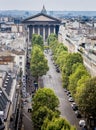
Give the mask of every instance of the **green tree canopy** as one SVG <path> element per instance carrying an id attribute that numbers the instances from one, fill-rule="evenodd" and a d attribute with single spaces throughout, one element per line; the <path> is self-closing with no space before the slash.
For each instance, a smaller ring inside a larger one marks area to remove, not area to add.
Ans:
<path id="1" fill-rule="evenodd" d="M 62 68 L 62 81 L 63 81 L 63 86 L 64 88 L 68 88 L 68 85 L 69 85 L 69 76 L 70 76 L 70 74 L 72 74 L 72 67 L 74 64 L 76 64 L 76 63 L 82 63 L 83 64 L 83 59 L 82 56 L 79 53 L 73 53 L 73 54 L 70 53 L 68 55 L 67 54 L 64 61 L 66 62 L 64 64 Z M 66 78 L 66 80 L 64 78 Z M 66 81 L 67 80 L 67 81 Z"/>
<path id="2" fill-rule="evenodd" d="M 72 68 L 76 68 L 73 66 L 76 66 L 77 67 L 73 73 L 69 76 L 69 83 L 68 88 L 71 92 L 74 97 L 75 95 L 73 94 L 76 94 L 76 90 L 78 81 L 82 78 L 83 75 L 89 76 L 89 74 L 86 69 L 84 65 L 80 63 L 77 63 L 77 65 L 74 64 L 72 67 Z"/>
<path id="3" fill-rule="evenodd" d="M 42 125 L 43 125 L 44 120 L 47 118 L 50 120 L 52 120 L 53 117 L 58 117 L 59 115 L 55 112 L 54 112 L 46 107 L 47 106 L 41 106 L 37 109 L 39 110 L 34 111 L 32 114 L 32 119 L 34 123 L 34 125 L 36 129 L 37 130 L 39 129 L 40 130 Z"/>
<path id="4" fill-rule="evenodd" d="M 70 76 L 70 75 L 72 72 L 72 66 L 76 63 L 82 63 L 83 65 L 83 60 L 82 56 L 78 53 L 76 53 L 70 54 L 70 52 L 68 56 L 67 54 L 66 61 L 64 67 L 64 71 L 66 74 L 66 75 Z"/>
<path id="5" fill-rule="evenodd" d="M 41 130 L 76 130 L 76 128 L 70 125 L 68 121 L 63 118 L 59 117 L 60 118 L 53 118 L 53 120 L 49 121 L 48 120 L 48 119 L 45 120 L 43 125 L 42 126 Z"/>
<path id="6" fill-rule="evenodd" d="M 68 52 L 66 51 L 61 51 L 57 57 L 56 63 L 59 64 L 60 68 L 61 72 L 62 70 L 62 69 L 65 63 L 66 58 L 68 54 Z"/>
<path id="7" fill-rule="evenodd" d="M 57 40 L 57 35 L 53 33 L 51 33 L 48 38 L 47 40 L 48 44 L 49 45 L 56 40 Z"/>
<path id="8" fill-rule="evenodd" d="M 81 93 L 79 93 L 78 103 L 80 108 L 82 111 L 83 112 L 89 117 L 92 116 L 92 117 L 96 117 L 96 77 L 92 78 L 91 78 L 85 81 L 84 86 L 82 89 Z"/>
<path id="9" fill-rule="evenodd" d="M 58 106 L 59 105 L 59 101 L 57 97 L 51 89 L 47 88 L 42 88 L 44 89 L 39 89 L 36 93 L 33 99 L 34 104 L 33 105 L 33 111 L 36 110 L 41 106 L 45 106 L 54 111 Z"/>
<path id="10" fill-rule="evenodd" d="M 49 68 L 47 62 L 47 60 L 44 55 L 40 47 L 36 45 L 35 45 L 32 50 L 31 57 L 31 62 L 30 63 L 31 67 L 30 65 L 32 76 L 35 77 L 37 80 L 39 76 L 45 75 Z"/>
<path id="11" fill-rule="evenodd" d="M 56 47 L 55 45 L 54 52 L 54 57 L 55 61 L 56 61 L 61 52 L 67 52 L 67 48 L 61 43 L 59 43 L 59 45 L 58 43 Z"/>
<path id="12" fill-rule="evenodd" d="M 41 35 L 33 34 L 32 37 L 32 46 L 37 45 L 41 46 L 43 49 L 43 39 Z"/>
<path id="13" fill-rule="evenodd" d="M 80 107 L 79 101 L 79 98 L 82 93 L 83 93 L 83 88 L 84 90 L 86 80 L 88 80 L 92 77 L 89 75 L 84 75 L 81 77 L 82 78 L 78 80 L 76 91 L 75 97 L 76 101 Z"/>

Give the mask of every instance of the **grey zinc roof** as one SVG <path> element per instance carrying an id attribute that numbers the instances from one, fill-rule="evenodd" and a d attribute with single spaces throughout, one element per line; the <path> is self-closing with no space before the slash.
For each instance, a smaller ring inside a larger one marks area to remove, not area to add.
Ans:
<path id="1" fill-rule="evenodd" d="M 10 102 L 6 96 L 6 93 L 5 95 L 4 90 L 3 92 L 1 86 L 0 88 L 0 111 L 3 111 L 4 112 L 3 119 L 6 120 L 8 115 L 9 108 L 10 104 Z"/>
<path id="2" fill-rule="evenodd" d="M 0 111 L 3 111 L 4 113 L 4 120 L 6 120 L 8 115 L 9 107 L 10 106 L 10 102 L 9 98 L 12 84 L 12 80 L 11 73 L 6 73 L 6 75 L 4 79 L 3 78 L 3 83 L 1 88 L 0 86 Z"/>
<path id="3" fill-rule="evenodd" d="M 7 94 L 9 96 L 11 88 L 12 83 L 12 79 L 11 75 L 7 74 L 5 81 L 3 85 L 3 87 L 5 90 L 5 91 Z"/>

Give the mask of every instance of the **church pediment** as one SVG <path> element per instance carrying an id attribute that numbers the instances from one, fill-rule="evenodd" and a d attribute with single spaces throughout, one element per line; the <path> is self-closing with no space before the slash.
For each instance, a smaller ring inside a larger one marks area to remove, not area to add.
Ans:
<path id="1" fill-rule="evenodd" d="M 26 21 L 57 21 L 55 20 L 54 20 L 48 17 L 41 15 L 36 17 L 35 17 L 28 20 Z"/>
<path id="2" fill-rule="evenodd" d="M 32 22 L 37 22 L 35 21 L 40 22 L 38 21 L 45 22 L 60 22 L 58 23 L 62 22 L 58 19 L 48 15 L 46 14 L 40 13 L 36 15 L 35 15 L 24 20 L 23 23 L 25 23 L 29 22 L 27 23 Z"/>

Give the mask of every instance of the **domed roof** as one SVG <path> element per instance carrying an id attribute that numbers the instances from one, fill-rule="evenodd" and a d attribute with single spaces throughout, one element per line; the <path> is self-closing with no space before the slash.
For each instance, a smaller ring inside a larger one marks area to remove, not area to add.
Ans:
<path id="1" fill-rule="evenodd" d="M 41 11 L 41 13 L 46 14 L 47 14 L 47 12 L 44 5 L 43 6 L 43 7 Z"/>

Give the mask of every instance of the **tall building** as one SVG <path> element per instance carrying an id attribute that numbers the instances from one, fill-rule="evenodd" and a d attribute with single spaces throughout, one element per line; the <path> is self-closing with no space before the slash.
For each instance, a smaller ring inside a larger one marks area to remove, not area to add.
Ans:
<path id="1" fill-rule="evenodd" d="M 44 41 L 46 41 L 47 37 L 52 33 L 57 34 L 58 36 L 59 27 L 61 23 L 61 20 L 48 15 L 46 10 L 44 6 L 43 7 L 43 8 L 40 13 L 37 14 L 28 18 L 27 18 L 21 22 L 24 24 L 28 27 L 29 31 L 29 39 L 31 42 L 32 36 L 32 34 L 36 34 L 35 33 L 42 36 Z"/>

